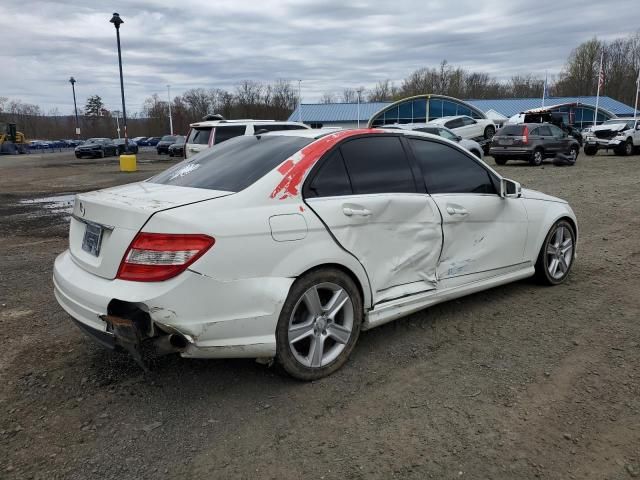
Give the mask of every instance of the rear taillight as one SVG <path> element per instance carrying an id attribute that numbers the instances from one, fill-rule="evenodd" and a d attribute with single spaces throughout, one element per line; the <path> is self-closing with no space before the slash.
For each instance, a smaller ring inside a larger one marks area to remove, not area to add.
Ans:
<path id="1" fill-rule="evenodd" d="M 529 133 L 528 126 L 525 125 L 523 130 L 522 143 L 524 144 L 528 144 L 529 137 Z"/>
<path id="2" fill-rule="evenodd" d="M 150 233 L 141 232 L 137 234 L 125 254 L 120 265 L 117 275 L 118 279 L 143 282 L 163 281 L 178 275 L 199 258 L 214 245 L 215 241 L 211 236 L 196 234 L 172 234 Z"/>

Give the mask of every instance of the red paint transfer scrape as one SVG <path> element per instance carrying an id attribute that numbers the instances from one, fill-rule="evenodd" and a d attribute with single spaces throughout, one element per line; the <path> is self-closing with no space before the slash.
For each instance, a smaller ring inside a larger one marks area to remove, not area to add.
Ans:
<path id="1" fill-rule="evenodd" d="M 271 193 L 269 198 L 276 198 L 280 200 L 299 195 L 299 188 L 306 174 L 311 168 L 329 149 L 342 140 L 352 136 L 370 133 L 384 133 L 384 130 L 378 129 L 355 129 L 349 130 L 339 131 L 320 138 L 302 149 L 292 157 L 281 164 L 278 168 L 278 172 L 282 174 L 283 178 Z"/>

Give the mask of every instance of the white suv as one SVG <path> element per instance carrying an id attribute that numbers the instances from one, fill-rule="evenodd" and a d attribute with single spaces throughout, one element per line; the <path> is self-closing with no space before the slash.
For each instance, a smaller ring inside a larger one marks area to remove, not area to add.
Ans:
<path id="1" fill-rule="evenodd" d="M 311 128 L 306 125 L 296 122 L 265 120 L 242 119 L 240 120 L 207 120 L 191 124 L 184 151 L 186 159 L 203 150 L 237 136 L 252 135 L 262 130 L 267 131 L 272 131 L 306 129 Z"/>

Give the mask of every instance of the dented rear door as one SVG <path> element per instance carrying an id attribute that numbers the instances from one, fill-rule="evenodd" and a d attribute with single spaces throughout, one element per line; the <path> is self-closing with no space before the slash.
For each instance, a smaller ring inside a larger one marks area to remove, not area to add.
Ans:
<path id="1" fill-rule="evenodd" d="M 378 136 L 350 140 L 329 156 L 311 179 L 305 196 L 307 204 L 323 221 L 337 242 L 346 250 L 355 256 L 365 268 L 371 284 L 374 303 L 429 290 L 436 288 L 436 265 L 442 246 L 441 216 L 435 203 L 427 194 L 417 192 L 414 177 L 398 137 Z"/>

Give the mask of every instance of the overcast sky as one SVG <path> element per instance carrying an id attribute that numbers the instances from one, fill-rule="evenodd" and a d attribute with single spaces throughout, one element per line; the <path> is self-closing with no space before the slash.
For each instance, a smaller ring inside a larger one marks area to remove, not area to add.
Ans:
<path id="1" fill-rule="evenodd" d="M 113 11 L 118 11 L 125 22 L 121 28 L 127 109 L 139 112 L 145 98 L 156 92 L 166 98 L 166 84 L 172 84 L 172 95 L 194 87 L 231 89 L 243 79 L 270 81 L 280 78 L 302 81 L 303 102 L 314 102 L 326 91 L 338 93 L 345 87 L 371 86 L 386 77 L 398 82 L 418 67 L 435 66 L 444 58 L 454 65 L 484 71 L 504 80 L 516 73 L 557 74 L 573 47 L 595 35 L 606 40 L 636 31 L 640 24 L 639 0 L 424 0 L 362 1 L 340 0 L 235 0 L 183 0 L 172 2 L 147 0 L 105 1 L 74 0 L 62 1 L 21 0 L 4 1 L 0 17 L 0 95 L 40 105 L 46 111 L 57 107 L 62 114 L 72 113 L 73 103 L 68 77 L 75 76 L 79 106 L 89 95 L 100 94 L 110 110 L 120 110 L 115 30 L 109 20 Z"/>

